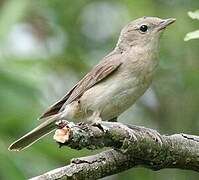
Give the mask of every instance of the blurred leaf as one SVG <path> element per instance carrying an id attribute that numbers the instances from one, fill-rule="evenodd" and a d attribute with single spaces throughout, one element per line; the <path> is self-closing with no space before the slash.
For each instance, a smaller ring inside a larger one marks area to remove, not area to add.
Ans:
<path id="1" fill-rule="evenodd" d="M 199 38 L 199 30 L 197 30 L 186 34 L 185 39 L 184 37 L 184 41 L 189 41 L 187 40 L 195 39 Z M 188 15 L 193 19 L 198 19 L 199 21 L 199 10 L 194 11 L 196 12 L 188 12 Z"/>
<path id="2" fill-rule="evenodd" d="M 79 151 L 63 148 L 59 149 L 52 139 L 52 135 L 42 139 L 26 150 L 19 153 L 8 152 L 7 148 L 10 143 L 34 127 L 39 123 L 36 119 L 41 112 L 65 93 L 65 91 L 73 86 L 74 82 L 81 78 L 84 74 L 113 48 L 116 42 L 121 29 L 127 22 L 142 16 L 147 16 L 152 14 L 163 18 L 170 17 L 177 17 L 178 23 L 166 30 L 161 43 L 161 62 L 157 73 L 153 82 L 153 89 L 158 99 L 158 105 L 156 111 L 154 111 L 140 103 L 128 110 L 121 119 L 126 123 L 130 123 L 159 129 L 162 133 L 166 133 L 184 132 L 194 134 L 198 133 L 199 125 L 198 116 L 199 98 L 198 94 L 199 84 L 199 78 L 198 74 L 199 60 L 198 41 L 191 41 L 188 46 L 187 43 L 182 43 L 182 39 L 186 33 L 191 31 L 190 28 L 197 30 L 197 24 L 184 13 L 199 6 L 197 0 L 187 1 L 164 1 L 144 0 L 136 1 L 128 0 L 106 1 L 101 2 L 88 0 L 70 1 L 44 0 L 40 1 L 20 0 L 5 0 L 0 2 L 0 112 L 1 116 L 0 125 L 0 179 L 7 180 L 17 180 L 35 176 L 55 168 L 68 164 L 71 158 L 98 153 L 95 151 L 83 150 Z M 153 172 L 146 169 L 141 168 L 137 169 L 131 169 L 111 179 L 164 180 L 168 179 L 168 173 L 171 179 L 190 180 L 199 180 L 199 174 L 191 172 L 178 170 L 165 170 L 157 172 Z M 115 33 L 109 35 L 105 41 L 101 41 L 98 33 L 95 32 L 96 27 L 104 27 L 104 31 L 109 31 L 104 24 L 109 23 L 112 29 L 120 20 L 122 22 L 121 26 L 114 30 Z M 88 29 L 88 33 L 96 37 L 97 41 L 92 40 L 86 36 L 83 30 L 83 26 L 93 18 L 98 20 L 94 20 L 92 25 Z M 122 16 L 117 20 L 111 21 L 111 13 L 106 9 L 107 3 L 116 13 L 116 17 L 125 11 L 124 14 L 129 14 L 129 17 Z M 57 35 L 61 32 L 64 44 L 60 51 L 58 46 L 62 45 L 56 43 Z M 89 9 L 93 12 L 93 17 L 87 16 L 85 21 L 83 21 L 83 12 L 88 12 Z M 35 41 L 39 52 L 33 55 L 30 50 Z M 198 19 L 198 11 L 189 13 L 192 18 Z M 24 31 L 17 29 L 22 25 L 29 25 Z M 41 53 L 46 56 L 37 56 Z M 14 53 L 19 49 L 20 53 Z M 21 52 L 19 46 L 23 48 Z"/>
<path id="3" fill-rule="evenodd" d="M 184 39 L 184 41 L 189 41 L 187 40 L 195 39 L 199 38 L 199 30 L 197 30 L 192 32 L 191 32 L 187 34 L 186 35 Z"/>
<path id="4" fill-rule="evenodd" d="M 198 19 L 199 21 L 199 9 L 193 12 L 189 11 L 191 12 L 188 12 L 188 15 L 193 19 Z"/>

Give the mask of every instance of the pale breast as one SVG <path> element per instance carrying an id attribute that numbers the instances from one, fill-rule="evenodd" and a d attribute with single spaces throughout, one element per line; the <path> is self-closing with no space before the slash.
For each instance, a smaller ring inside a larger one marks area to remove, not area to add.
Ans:
<path id="1" fill-rule="evenodd" d="M 118 116 L 119 115 L 131 106 L 144 92 L 148 87 L 150 83 L 150 77 L 147 77 L 147 80 L 139 77 L 139 75 L 131 75 L 131 77 L 129 77 L 130 74 L 126 72 L 120 73 L 118 71 L 118 73 L 104 81 L 96 85 L 90 89 L 86 91 L 80 99 L 82 110 L 85 112 L 95 111 L 99 111 L 103 120 L 108 120 Z"/>
<path id="2" fill-rule="evenodd" d="M 86 112 L 90 112 L 89 114 L 95 111 L 99 111 L 103 120 L 108 120 L 116 117 L 127 109 L 144 93 L 151 83 L 153 74 L 155 69 L 157 65 L 157 59 L 151 56 L 147 56 L 147 53 L 144 57 L 142 52 L 141 52 L 135 56 L 135 51 L 132 50 L 132 54 L 128 52 L 127 56 L 124 55 L 123 59 L 123 63 L 117 71 L 109 77 L 94 86 L 85 92 L 80 99 L 82 111 L 86 113 Z"/>

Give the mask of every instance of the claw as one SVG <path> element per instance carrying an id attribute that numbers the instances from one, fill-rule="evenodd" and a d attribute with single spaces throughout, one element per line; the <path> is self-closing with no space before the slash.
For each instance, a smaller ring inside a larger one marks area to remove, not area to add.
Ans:
<path id="1" fill-rule="evenodd" d="M 66 127 L 69 122 L 65 120 L 59 120 L 61 121 L 57 121 L 55 124 L 57 127 L 57 129 L 61 129 L 65 127 L 65 125 Z"/>
<path id="2" fill-rule="evenodd" d="M 132 129 L 130 130 L 133 131 L 131 134 L 130 140 L 137 141 L 137 138 L 135 134 L 137 133 Z"/>
<path id="3" fill-rule="evenodd" d="M 98 123 L 102 121 L 101 116 L 100 118 L 100 113 L 98 111 L 95 111 L 95 113 L 94 111 L 92 115 L 89 119 L 92 121 L 90 122 Z"/>
<path id="4" fill-rule="evenodd" d="M 161 138 L 157 132 L 155 131 L 153 131 L 148 129 L 147 128 L 146 133 L 152 137 L 154 141 L 160 144 L 161 147 L 163 143 Z"/>

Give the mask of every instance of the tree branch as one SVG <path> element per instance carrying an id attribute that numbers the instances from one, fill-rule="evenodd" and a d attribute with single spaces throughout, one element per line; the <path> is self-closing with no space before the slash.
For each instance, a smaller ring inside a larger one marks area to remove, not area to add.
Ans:
<path id="1" fill-rule="evenodd" d="M 84 148 L 91 149 L 96 149 L 106 147 L 111 147 L 115 149 L 106 151 L 105 151 L 96 155 L 79 158 L 72 160 L 70 165 L 53 170 L 32 179 L 33 180 L 48 179 L 52 180 L 59 179 L 98 179 L 110 175 L 115 174 L 139 165 L 154 170 L 159 170 L 165 168 L 176 168 L 196 171 L 199 172 L 199 137 L 185 134 L 175 134 L 170 136 L 160 135 L 157 131 L 142 127 L 125 125 L 121 123 L 113 122 L 101 122 L 97 124 L 90 125 L 84 124 L 75 124 L 71 122 L 63 122 L 59 124 L 59 128 L 54 135 L 54 139 L 62 146 L 67 146 L 76 149 L 80 149 Z"/>

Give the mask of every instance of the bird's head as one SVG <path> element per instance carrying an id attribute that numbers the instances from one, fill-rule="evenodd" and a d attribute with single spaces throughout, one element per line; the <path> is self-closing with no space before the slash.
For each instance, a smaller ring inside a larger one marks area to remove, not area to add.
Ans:
<path id="1" fill-rule="evenodd" d="M 175 22 L 175 19 L 173 18 L 166 19 L 162 19 L 155 17 L 144 17 L 137 19 L 129 23 L 122 29 L 118 43 L 118 47 L 119 45 L 126 46 L 137 46 L 142 47 L 150 45 L 152 46 L 155 42 L 157 45 L 160 37 L 160 36 L 166 27 L 171 24 Z"/>

